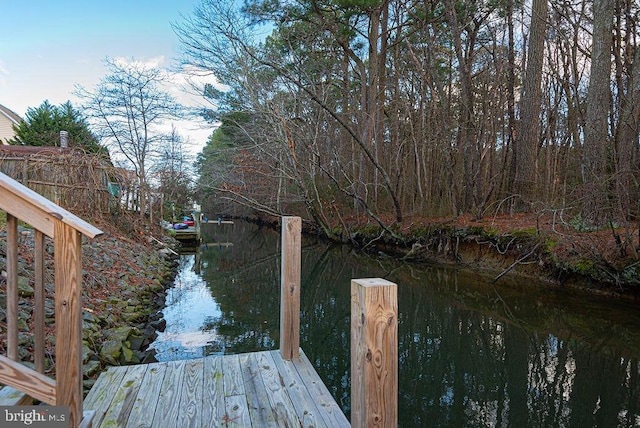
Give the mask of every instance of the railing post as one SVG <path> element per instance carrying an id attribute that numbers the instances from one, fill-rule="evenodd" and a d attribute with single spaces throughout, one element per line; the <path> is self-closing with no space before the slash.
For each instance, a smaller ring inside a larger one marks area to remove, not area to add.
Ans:
<path id="1" fill-rule="evenodd" d="M 300 287 L 301 265 L 301 217 L 282 217 L 281 278 L 281 299 L 280 322 L 280 350 L 283 358 L 290 360 L 299 356 L 300 335 Z"/>
<path id="2" fill-rule="evenodd" d="M 396 284 L 380 278 L 353 279 L 351 283 L 351 423 L 353 427 L 397 427 L 398 365 L 398 345 L 397 288 Z"/>
<path id="3" fill-rule="evenodd" d="M 7 212 L 7 221 L 6 225 L 7 231 L 6 259 L 7 271 L 7 289 L 6 294 L 7 316 L 7 357 L 15 361 L 19 360 L 18 359 L 18 277 L 17 273 L 18 267 L 18 219 Z"/>
<path id="4" fill-rule="evenodd" d="M 82 360 L 81 356 L 82 342 L 81 297 L 82 279 L 82 250 L 81 246 L 82 236 L 77 230 L 56 219 L 54 223 L 54 238 L 55 250 L 54 255 L 55 277 L 56 370 L 56 405 L 65 405 L 70 407 L 70 427 L 77 427 L 82 419 Z"/>

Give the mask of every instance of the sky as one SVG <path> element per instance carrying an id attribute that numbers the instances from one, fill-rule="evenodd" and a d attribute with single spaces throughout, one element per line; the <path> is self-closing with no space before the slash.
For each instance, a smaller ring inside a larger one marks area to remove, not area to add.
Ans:
<path id="1" fill-rule="evenodd" d="M 180 53 L 178 39 L 171 26 L 182 21 L 183 17 L 191 14 L 200 0 L 0 0 L 0 103 L 24 118 L 28 108 L 37 108 L 46 100 L 56 106 L 70 100 L 75 107 L 80 101 L 73 93 L 77 84 L 91 91 L 107 73 L 104 63 L 105 58 L 132 60 L 156 64 L 160 67 L 176 69 Z M 185 122 L 176 123 L 179 133 L 197 152 L 204 144 L 214 128 L 202 122 Z M 175 76 L 175 82 L 165 90 L 182 102 L 191 106 L 201 104 L 203 100 L 179 89 L 180 76 Z"/>

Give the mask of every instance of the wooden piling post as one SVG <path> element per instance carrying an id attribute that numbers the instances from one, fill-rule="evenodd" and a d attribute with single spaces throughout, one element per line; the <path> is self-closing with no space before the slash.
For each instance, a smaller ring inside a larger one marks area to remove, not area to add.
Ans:
<path id="1" fill-rule="evenodd" d="M 398 365 L 398 345 L 397 288 L 396 284 L 380 278 L 370 278 L 368 279 L 353 279 L 351 283 L 351 423 L 353 427 L 397 427 Z"/>
<path id="2" fill-rule="evenodd" d="M 301 265 L 301 217 L 282 217 L 282 223 L 281 290 L 280 331 L 280 350 L 283 358 L 288 360 L 299 357 L 300 336 L 300 287 Z"/>

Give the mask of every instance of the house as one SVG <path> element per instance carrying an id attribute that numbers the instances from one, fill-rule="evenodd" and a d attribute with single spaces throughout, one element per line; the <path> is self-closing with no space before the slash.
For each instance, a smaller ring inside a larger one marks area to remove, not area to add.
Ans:
<path id="1" fill-rule="evenodd" d="M 11 110 L 0 104 L 0 145 L 4 145 L 8 144 L 8 140 L 14 139 L 15 134 L 13 130 L 13 125 L 18 125 L 22 122 L 22 118 L 17 114 Z"/>

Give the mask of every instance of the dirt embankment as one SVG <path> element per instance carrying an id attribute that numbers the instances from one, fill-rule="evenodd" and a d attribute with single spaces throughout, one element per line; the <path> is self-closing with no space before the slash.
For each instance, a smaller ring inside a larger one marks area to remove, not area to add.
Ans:
<path id="1" fill-rule="evenodd" d="M 496 281 L 505 275 L 518 275 L 535 278 L 555 284 L 582 288 L 601 293 L 637 298 L 640 291 L 640 251 L 638 225 L 614 226 L 597 230 L 588 230 L 577 224 L 563 222 L 552 214 L 538 215 L 497 216 L 477 221 L 470 216 L 445 219 L 409 218 L 400 225 L 394 225 L 384 228 L 372 222 L 364 226 L 355 221 L 348 224 L 348 233 L 337 232 L 342 240 L 374 252 L 379 252 L 418 262 L 425 260 L 465 266 L 491 273 Z"/>

